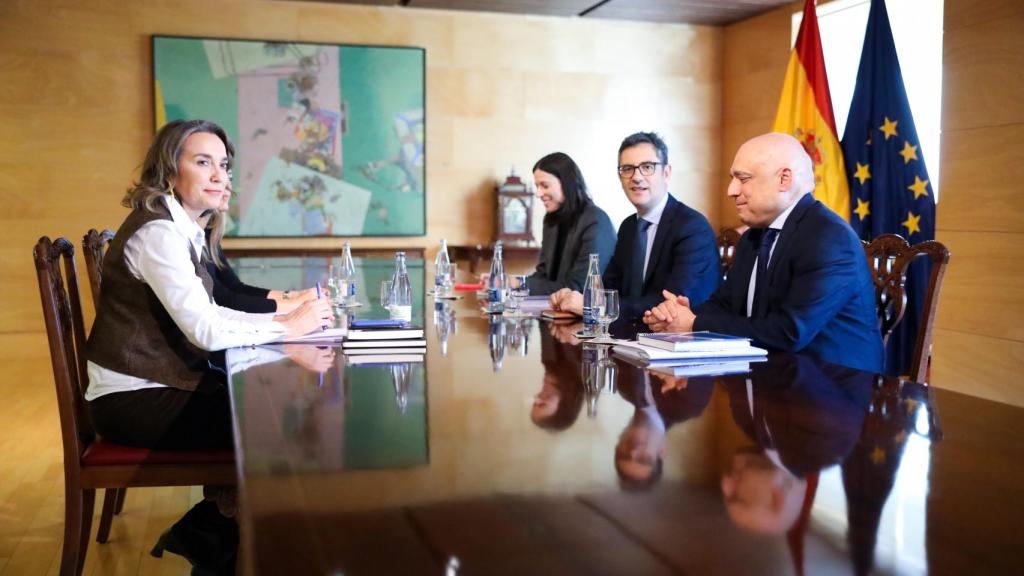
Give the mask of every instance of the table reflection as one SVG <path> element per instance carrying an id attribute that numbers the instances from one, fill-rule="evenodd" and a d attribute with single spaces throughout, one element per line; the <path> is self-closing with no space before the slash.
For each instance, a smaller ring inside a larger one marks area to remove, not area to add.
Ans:
<path id="1" fill-rule="evenodd" d="M 957 424 L 946 440 L 940 430 L 932 392 L 925 386 L 822 363 L 801 355 L 774 354 L 741 373 L 722 376 L 682 376 L 632 363 L 612 355 L 610 347 L 577 340 L 580 325 L 481 314 L 470 299 L 433 302 L 424 361 L 354 365 L 340 349 L 280 346 L 231 351 L 232 392 L 243 464 L 243 517 L 253 572 L 415 573 L 441 571 L 454 557 L 465 572 L 590 574 L 705 573 L 942 573 L 945 566 L 990 568 L 981 572 L 1019 573 L 1020 489 L 1016 481 L 994 482 L 994 491 L 971 494 L 960 480 L 934 498 L 935 487 L 978 474 L 977 459 L 1000 463 L 1009 479 L 1023 472 L 1018 444 L 1022 411 L 945 393 L 944 415 L 952 413 Z M 611 333 L 619 338 L 639 328 L 618 322 Z M 1004 447 L 987 457 L 989 442 Z M 377 314 L 372 305 L 356 315 Z M 983 526 L 984 540 L 970 532 Z"/>

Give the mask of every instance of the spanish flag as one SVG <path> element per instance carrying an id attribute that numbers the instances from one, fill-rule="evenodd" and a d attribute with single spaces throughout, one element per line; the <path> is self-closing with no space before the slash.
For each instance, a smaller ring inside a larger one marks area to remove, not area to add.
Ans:
<path id="1" fill-rule="evenodd" d="M 815 197 L 845 219 L 849 220 L 850 208 L 849 189 L 832 107 L 817 21 L 814 0 L 806 0 L 801 25 L 795 45 L 790 57 L 782 93 L 772 131 L 791 134 L 801 142 L 814 163 L 815 179 Z"/>

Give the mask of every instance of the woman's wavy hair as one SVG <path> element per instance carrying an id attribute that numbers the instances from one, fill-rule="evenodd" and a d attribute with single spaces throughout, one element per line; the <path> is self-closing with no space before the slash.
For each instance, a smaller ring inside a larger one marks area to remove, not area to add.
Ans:
<path id="1" fill-rule="evenodd" d="M 226 225 L 226 217 L 224 213 L 218 210 L 211 210 L 205 226 L 208 256 L 218 269 L 223 269 L 226 265 L 221 257 L 222 252 L 220 248 L 221 241 L 224 237 Z"/>
<path id="2" fill-rule="evenodd" d="M 580 216 L 587 205 L 592 203 L 582 174 L 577 164 L 567 154 L 560 152 L 555 152 L 545 156 L 536 162 L 532 171 L 540 170 L 553 175 L 560 181 L 565 199 L 561 207 L 554 212 L 544 216 L 545 224 L 550 224 L 552 220 L 562 223 L 570 222 Z"/>
<path id="3" fill-rule="evenodd" d="M 158 197 L 168 194 L 175 194 L 173 184 L 178 174 L 178 163 L 186 139 L 194 133 L 211 133 L 221 139 L 227 151 L 229 162 L 233 160 L 235 151 L 224 130 L 217 124 L 204 120 L 176 120 L 168 123 L 159 130 L 149 148 L 141 168 L 140 178 L 126 192 L 122 200 L 122 205 L 129 208 L 156 211 L 156 202 Z"/>

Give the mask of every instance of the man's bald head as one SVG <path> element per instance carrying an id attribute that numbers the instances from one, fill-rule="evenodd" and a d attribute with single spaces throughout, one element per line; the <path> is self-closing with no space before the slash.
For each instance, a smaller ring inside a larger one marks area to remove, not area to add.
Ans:
<path id="1" fill-rule="evenodd" d="M 779 133 L 768 133 L 751 139 L 742 145 L 736 154 L 731 171 L 732 178 L 727 194 L 735 200 L 740 220 L 750 227 L 766 227 L 780 214 L 799 199 L 802 195 L 813 191 L 814 185 L 813 164 L 800 142 L 790 135 Z"/>

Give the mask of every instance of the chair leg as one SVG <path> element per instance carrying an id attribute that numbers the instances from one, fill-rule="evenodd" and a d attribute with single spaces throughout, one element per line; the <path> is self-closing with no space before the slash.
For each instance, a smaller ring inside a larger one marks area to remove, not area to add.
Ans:
<path id="1" fill-rule="evenodd" d="M 126 496 L 127 488 L 119 488 L 118 491 L 118 496 L 115 509 L 114 507 L 114 514 L 118 515 L 122 512 Z"/>
<path id="2" fill-rule="evenodd" d="M 82 538 L 81 538 L 83 519 L 83 506 L 84 496 L 83 492 L 72 485 L 73 483 L 66 479 L 65 486 L 65 522 L 60 572 L 61 576 L 76 576 L 80 573 L 78 569 Z"/>
<path id="3" fill-rule="evenodd" d="M 95 497 L 95 490 L 87 490 L 83 492 L 82 524 L 79 555 L 77 569 L 77 574 L 82 574 L 89 544 L 89 539 L 91 528 Z"/>
<path id="4" fill-rule="evenodd" d="M 113 518 L 116 512 L 117 503 L 121 489 L 111 488 L 104 490 L 103 503 L 96 539 L 98 543 L 106 543 L 108 540 Z"/>

